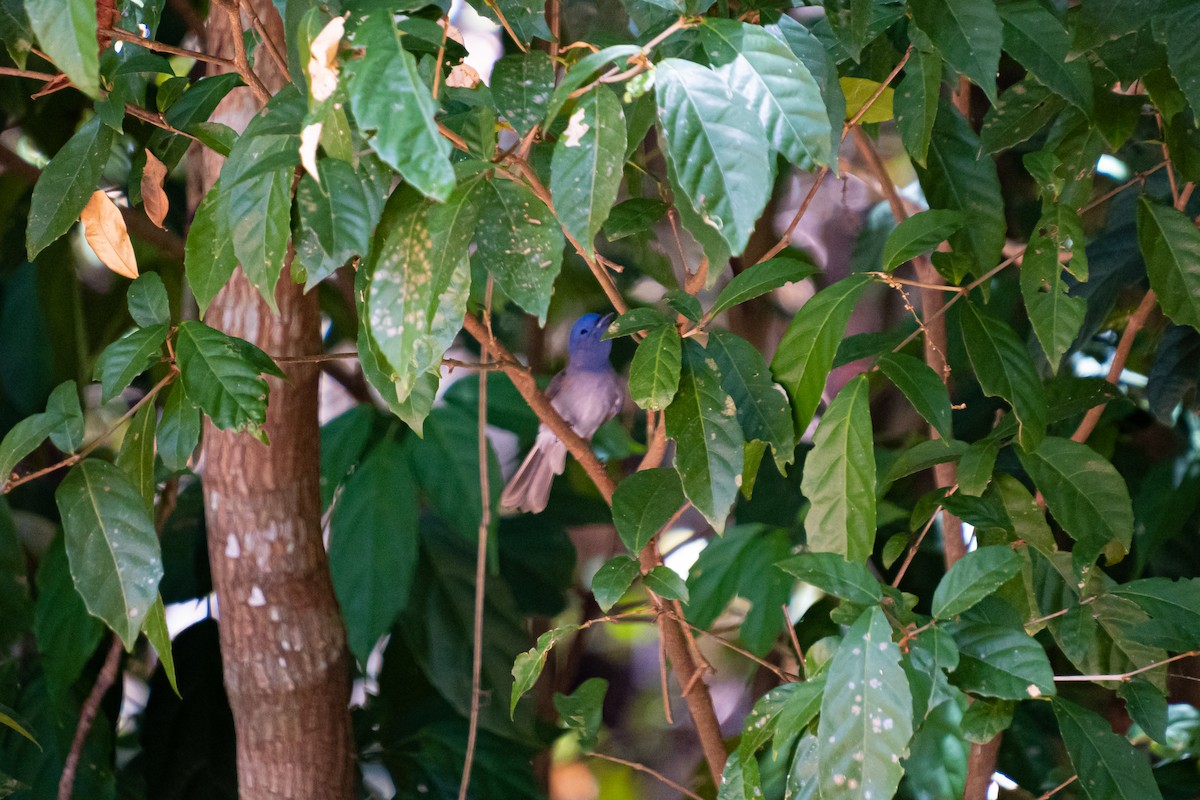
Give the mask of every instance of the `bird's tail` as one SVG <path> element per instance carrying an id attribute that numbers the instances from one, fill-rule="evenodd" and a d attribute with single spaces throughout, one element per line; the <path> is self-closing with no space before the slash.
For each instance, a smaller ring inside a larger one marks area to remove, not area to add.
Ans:
<path id="1" fill-rule="evenodd" d="M 549 430 L 540 430 L 535 444 L 504 490 L 500 501 L 502 510 L 507 511 L 517 510 L 532 513 L 541 512 L 546 507 L 553 478 L 564 471 L 566 451 L 565 445 Z"/>

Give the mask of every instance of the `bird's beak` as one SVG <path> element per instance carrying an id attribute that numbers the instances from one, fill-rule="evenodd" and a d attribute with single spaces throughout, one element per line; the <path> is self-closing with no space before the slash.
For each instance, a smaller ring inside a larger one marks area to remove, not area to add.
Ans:
<path id="1" fill-rule="evenodd" d="M 607 332 L 610 325 L 617 316 L 615 313 L 609 313 L 603 316 L 602 316 L 596 329 L 600 332 L 602 336 Z"/>

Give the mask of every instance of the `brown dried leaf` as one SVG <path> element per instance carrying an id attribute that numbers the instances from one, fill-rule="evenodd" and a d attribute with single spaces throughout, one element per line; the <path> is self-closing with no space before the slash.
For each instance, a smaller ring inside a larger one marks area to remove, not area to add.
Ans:
<path id="1" fill-rule="evenodd" d="M 481 77 L 477 71 L 470 65 L 463 63 L 453 67 L 446 81 L 447 87 L 455 87 L 472 89 L 479 85 L 482 81 Z"/>
<path id="2" fill-rule="evenodd" d="M 140 187 L 145 211 L 149 219 L 158 227 L 163 228 L 163 222 L 169 207 L 169 202 L 163 187 L 167 172 L 165 165 L 147 148 L 146 153 L 146 162 L 142 175 Z"/>
<path id="3" fill-rule="evenodd" d="M 81 215 L 86 240 L 102 263 L 118 275 L 136 280 L 139 273 L 131 241 L 121 211 L 104 191 L 97 190 L 90 198 Z"/>

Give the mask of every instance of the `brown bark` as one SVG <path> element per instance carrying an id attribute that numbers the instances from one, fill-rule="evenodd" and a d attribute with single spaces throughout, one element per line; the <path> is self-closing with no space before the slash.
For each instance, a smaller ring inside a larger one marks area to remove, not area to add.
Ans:
<path id="1" fill-rule="evenodd" d="M 242 800 L 352 797 L 354 782 L 353 745 L 348 708 L 349 682 L 345 635 L 333 590 L 322 537 L 320 504 L 316 364 L 289 363 L 286 381 L 271 379 L 265 446 L 246 435 L 219 431 L 207 423 L 204 432 L 204 486 L 210 562 L 220 615 L 220 635 L 226 687 L 236 726 L 239 791 Z M 275 294 L 280 313 L 273 315 L 239 270 L 210 306 L 205 321 L 219 329 L 252 342 L 274 356 L 308 355 L 319 351 L 319 314 L 315 292 L 307 296 L 284 275 Z M 222 104 L 213 118 L 241 131 L 258 106 L 248 89 L 238 89 Z M 232 53 L 231 17 L 215 2 L 209 19 L 208 40 L 213 51 L 226 56 Z M 194 160 L 193 203 L 216 181 L 221 160 L 206 151 Z M 251 0 L 257 12 L 281 42 L 281 23 L 269 0 Z M 273 91 L 284 81 L 265 58 L 257 60 L 260 78 Z"/>

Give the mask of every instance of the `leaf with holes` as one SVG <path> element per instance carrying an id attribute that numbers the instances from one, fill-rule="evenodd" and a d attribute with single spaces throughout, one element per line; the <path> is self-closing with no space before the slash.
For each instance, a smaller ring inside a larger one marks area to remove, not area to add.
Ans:
<path id="1" fill-rule="evenodd" d="M 517 657 L 512 668 L 513 684 L 510 702 L 510 716 L 514 713 L 517 703 L 523 695 L 532 689 L 543 669 L 550 650 L 557 643 L 578 629 L 579 625 L 569 624 L 548 631 L 540 635 L 535 646 Z"/>
<path id="2" fill-rule="evenodd" d="M 828 667 L 818 729 L 818 750 L 821 767 L 820 796 L 825 800 L 861 800 L 867 797 L 887 798 L 893 796 L 903 772 L 900 762 L 906 755 L 913 730 L 912 701 L 907 678 L 900 664 L 900 650 L 891 638 L 891 628 L 882 609 L 874 605 L 865 611 L 849 629 Z"/>
<path id="3" fill-rule="evenodd" d="M 579 98 L 566 127 L 555 145 L 551 162 L 550 188 L 556 213 L 563 227 L 590 255 L 593 251 L 595 237 L 607 219 L 617 196 L 622 177 L 622 167 L 626 142 L 626 126 L 621 104 L 614 93 L 605 87 L 598 86 Z"/>

